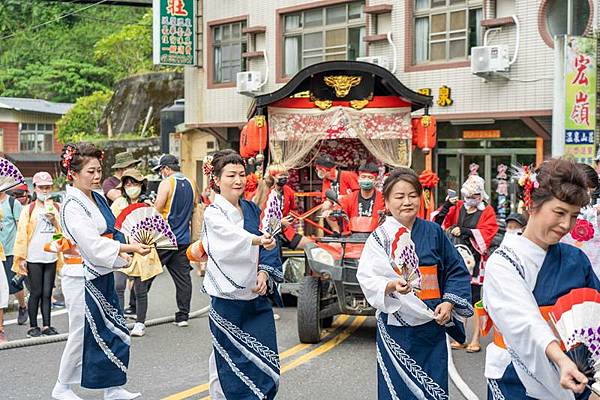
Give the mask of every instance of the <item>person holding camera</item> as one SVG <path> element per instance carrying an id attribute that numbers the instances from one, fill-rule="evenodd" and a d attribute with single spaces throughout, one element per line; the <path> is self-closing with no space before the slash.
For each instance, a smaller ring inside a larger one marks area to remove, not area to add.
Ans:
<path id="1" fill-rule="evenodd" d="M 132 276 L 128 277 L 124 272 L 115 271 L 114 275 L 115 279 L 115 286 L 119 300 L 120 305 L 124 310 L 125 296 L 125 290 L 128 278 L 133 279 L 133 290 L 131 296 L 135 296 L 136 323 L 130 335 L 139 337 L 145 335 L 145 323 L 148 304 L 148 299 L 147 295 L 148 289 L 147 282 L 142 281 L 140 276 Z M 132 204 L 148 202 L 145 194 L 147 189 L 147 181 L 136 168 L 131 168 L 124 171 L 121 177 L 121 183 L 115 188 L 121 191 L 121 196 L 115 199 L 111 206 L 111 209 L 116 218 L 127 207 Z"/>
<path id="2" fill-rule="evenodd" d="M 36 196 L 36 200 L 26 207 L 24 207 L 18 220 L 17 233 L 13 253 L 13 271 L 20 275 L 26 275 L 30 286 L 30 293 L 28 304 L 30 327 L 27 333 L 27 337 L 38 337 L 42 335 L 55 335 L 59 333 L 51 325 L 51 299 L 57 268 L 61 267 L 57 254 L 44 251 L 44 245 L 52 240 L 53 236 L 61 231 L 59 220 L 59 205 L 50 198 L 54 180 L 48 172 L 40 171 L 33 176 L 33 184 Z M 38 326 L 37 317 L 38 309 L 41 310 L 43 324 L 41 330 Z"/>

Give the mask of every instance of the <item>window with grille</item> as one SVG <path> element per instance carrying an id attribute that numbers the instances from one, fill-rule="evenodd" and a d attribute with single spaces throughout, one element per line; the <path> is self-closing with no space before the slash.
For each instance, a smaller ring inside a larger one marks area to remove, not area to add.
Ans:
<path id="1" fill-rule="evenodd" d="M 213 83 L 224 83 L 235 82 L 237 73 L 246 70 L 246 61 L 241 54 L 247 51 L 247 42 L 246 35 L 241 32 L 246 26 L 246 22 L 242 21 L 229 24 L 220 25 L 212 27 L 213 43 L 213 58 L 214 66 Z"/>
<path id="2" fill-rule="evenodd" d="M 19 140 L 20 146 L 19 144 L 20 151 L 29 152 L 53 152 L 53 144 L 54 126 L 53 124 L 33 123 L 21 123 L 20 128 Z"/>
<path id="3" fill-rule="evenodd" d="M 358 57 L 366 56 L 366 46 L 363 40 L 366 31 L 365 26 L 364 1 L 340 4 L 328 7 L 311 9 L 283 15 L 283 72 L 286 77 L 294 74 L 304 67 L 323 61 L 340 60 L 354 60 Z"/>
<path id="4" fill-rule="evenodd" d="M 414 51 L 413 60 L 414 64 L 421 64 L 431 62 L 465 60 L 470 54 L 471 47 L 483 45 L 483 30 L 480 24 L 482 17 L 482 0 L 414 0 Z"/>

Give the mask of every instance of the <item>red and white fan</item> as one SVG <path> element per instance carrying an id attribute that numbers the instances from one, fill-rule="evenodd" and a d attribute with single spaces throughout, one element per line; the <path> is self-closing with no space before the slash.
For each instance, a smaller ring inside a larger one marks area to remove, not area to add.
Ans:
<path id="1" fill-rule="evenodd" d="M 551 308 L 550 318 L 566 349 L 566 353 L 575 363 L 580 371 L 586 375 L 592 384 L 587 386 L 595 393 L 600 395 L 600 292 L 590 288 L 580 288 L 572 290 L 567 294 L 559 298 L 555 305 Z"/>
<path id="2" fill-rule="evenodd" d="M 177 250 L 177 244 L 176 238 L 169 225 L 159 212 L 155 208 L 143 203 L 137 203 L 129 206 L 122 211 L 116 219 L 115 228 L 132 239 L 140 243 L 156 247 L 161 250 Z"/>
<path id="3" fill-rule="evenodd" d="M 5 191 L 13 188 L 26 182 L 19 169 L 11 162 L 4 158 L 0 158 L 0 191 Z"/>

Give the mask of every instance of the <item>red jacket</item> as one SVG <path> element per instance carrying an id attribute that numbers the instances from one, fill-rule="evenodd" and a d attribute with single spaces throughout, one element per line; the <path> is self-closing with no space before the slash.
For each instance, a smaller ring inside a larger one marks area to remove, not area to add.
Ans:
<path id="1" fill-rule="evenodd" d="M 348 230 L 356 232 L 364 231 L 366 228 L 370 232 L 374 231 L 378 225 L 379 221 L 379 211 L 385 210 L 385 204 L 383 194 L 377 190 L 375 190 L 373 207 L 372 212 L 370 217 L 360 217 L 359 214 L 359 198 L 361 191 L 357 190 L 341 199 L 340 203 L 344 212 L 346 213 L 350 220 L 348 228 L 345 223 L 344 230 Z M 365 226 L 367 223 L 363 220 L 365 218 L 370 219 L 369 223 Z"/>
<path id="2" fill-rule="evenodd" d="M 325 199 L 325 195 L 326 191 L 332 188 L 332 183 L 336 183 L 339 182 L 339 190 L 335 192 L 339 197 L 344 196 L 350 193 L 359 190 L 358 179 L 357 174 L 351 171 L 347 171 L 337 170 L 338 175 L 335 181 L 332 181 L 328 179 L 324 179 L 322 185 L 322 198 Z"/>
<path id="3" fill-rule="evenodd" d="M 473 276 L 472 283 L 477 284 L 483 284 L 483 279 L 485 262 L 489 256 L 488 251 L 492 241 L 498 230 L 498 226 L 495 212 L 493 206 L 487 205 L 483 211 L 478 221 L 476 229 L 471 229 L 472 235 L 470 241 L 474 248 L 481 256 L 481 264 L 479 270 L 478 276 Z M 442 228 L 446 230 L 453 226 L 458 224 L 458 220 L 461 208 L 464 207 L 464 201 L 460 200 L 450 208 L 442 223 Z"/>

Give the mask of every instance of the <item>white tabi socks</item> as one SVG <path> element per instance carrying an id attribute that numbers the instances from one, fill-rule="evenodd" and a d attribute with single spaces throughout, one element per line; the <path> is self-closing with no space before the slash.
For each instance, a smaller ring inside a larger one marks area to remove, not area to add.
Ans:
<path id="1" fill-rule="evenodd" d="M 52 391 L 52 398 L 56 400 L 84 400 L 73 392 L 70 385 L 60 384 L 62 383 L 57 382 L 54 387 Z"/>
<path id="2" fill-rule="evenodd" d="M 117 386 L 118 387 L 114 387 L 108 388 L 104 390 L 104 400 L 131 400 L 140 397 L 142 393 L 133 393 L 128 391 L 121 387 Z"/>

